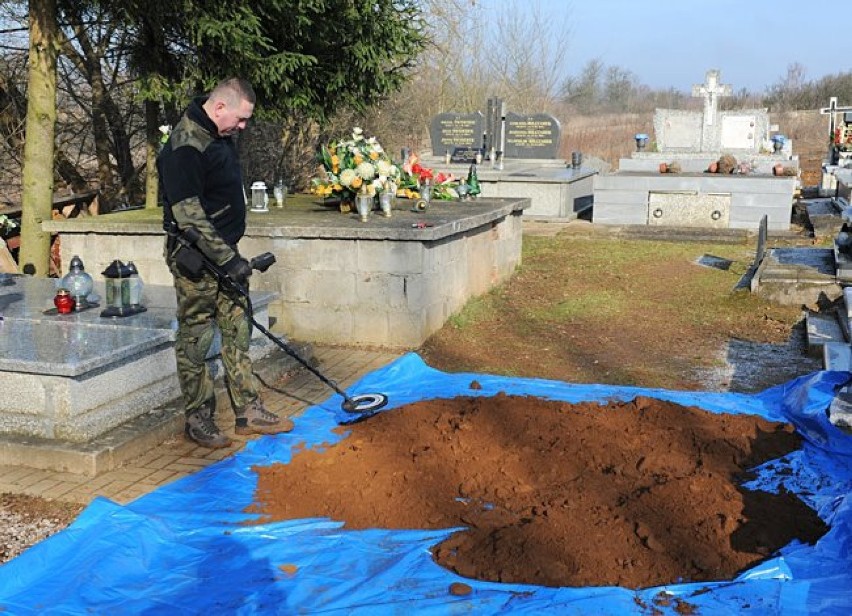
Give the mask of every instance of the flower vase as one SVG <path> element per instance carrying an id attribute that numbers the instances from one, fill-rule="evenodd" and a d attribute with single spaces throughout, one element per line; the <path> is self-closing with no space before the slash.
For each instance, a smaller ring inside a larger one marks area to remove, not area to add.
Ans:
<path id="1" fill-rule="evenodd" d="M 393 204 L 394 195 L 389 192 L 382 192 L 379 197 L 380 208 L 382 213 L 385 217 L 391 217 L 391 213 Z"/>
<path id="2" fill-rule="evenodd" d="M 356 208 L 361 221 L 365 222 L 368 220 L 370 212 L 374 205 L 374 197 L 368 194 L 358 194 L 355 199 Z"/>

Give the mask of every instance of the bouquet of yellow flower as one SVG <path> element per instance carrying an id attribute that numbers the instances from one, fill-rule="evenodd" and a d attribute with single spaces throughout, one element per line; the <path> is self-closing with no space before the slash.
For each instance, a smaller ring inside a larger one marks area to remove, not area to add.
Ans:
<path id="1" fill-rule="evenodd" d="M 320 147 L 319 160 L 322 165 L 322 175 L 312 180 L 311 192 L 322 198 L 338 196 L 345 201 L 352 201 L 357 193 L 364 192 L 374 195 L 386 189 L 394 190 L 400 176 L 400 170 L 390 159 L 375 137 L 365 138 L 361 128 L 354 127 L 351 139 L 334 141 Z"/>

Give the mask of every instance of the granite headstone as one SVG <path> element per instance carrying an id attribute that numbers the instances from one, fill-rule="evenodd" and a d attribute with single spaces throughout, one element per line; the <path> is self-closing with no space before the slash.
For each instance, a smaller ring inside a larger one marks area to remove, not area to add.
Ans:
<path id="1" fill-rule="evenodd" d="M 448 152 L 452 154 L 458 149 L 475 149 L 481 146 L 484 120 L 480 112 L 466 114 L 458 113 L 441 113 L 432 118 L 430 132 L 433 156 L 441 156 Z"/>
<path id="2" fill-rule="evenodd" d="M 533 159 L 557 159 L 561 138 L 561 128 L 557 119 L 549 114 L 544 113 L 523 115 L 510 112 L 506 114 L 505 129 L 505 146 L 504 157 L 514 159 L 522 158 Z"/>

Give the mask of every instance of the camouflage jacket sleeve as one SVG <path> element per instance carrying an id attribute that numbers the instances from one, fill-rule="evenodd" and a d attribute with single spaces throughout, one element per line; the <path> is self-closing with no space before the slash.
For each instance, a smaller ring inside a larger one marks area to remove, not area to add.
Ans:
<path id="1" fill-rule="evenodd" d="M 237 256 L 237 252 L 223 240 L 207 216 L 197 196 L 192 196 L 172 205 L 172 214 L 176 223 L 181 230 L 190 227 L 194 227 L 201 233 L 201 238 L 198 242 L 197 246 L 204 254 L 218 265 L 222 266 Z"/>

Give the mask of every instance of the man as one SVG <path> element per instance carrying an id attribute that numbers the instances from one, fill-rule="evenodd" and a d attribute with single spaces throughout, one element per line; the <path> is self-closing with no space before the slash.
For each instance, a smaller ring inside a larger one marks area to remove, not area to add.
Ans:
<path id="1" fill-rule="evenodd" d="M 165 258 L 173 276 L 176 291 L 178 331 L 175 349 L 178 375 L 186 412 L 185 435 L 203 447 L 222 448 L 230 445 L 230 439 L 219 430 L 214 420 L 215 398 L 213 378 L 205 360 L 213 341 L 216 325 L 221 332 L 222 346 L 221 354 L 227 390 L 236 418 L 235 433 L 240 434 L 272 434 L 293 430 L 293 423 L 266 410 L 259 398 L 253 381 L 251 360 L 248 354 L 251 328 L 239 296 L 204 268 L 193 248 L 181 247 L 176 238 L 180 232 L 193 227 L 201 237 L 194 246 L 246 289 L 251 271 L 250 263 L 239 254 L 237 246 L 245 231 L 246 219 L 245 195 L 236 146 L 232 137 L 245 128 L 253 112 L 256 98 L 251 85 L 243 79 L 231 78 L 218 84 L 209 96 L 195 99 L 173 131 L 158 158 L 161 194 L 164 202 L 164 227 L 167 232 Z"/>

